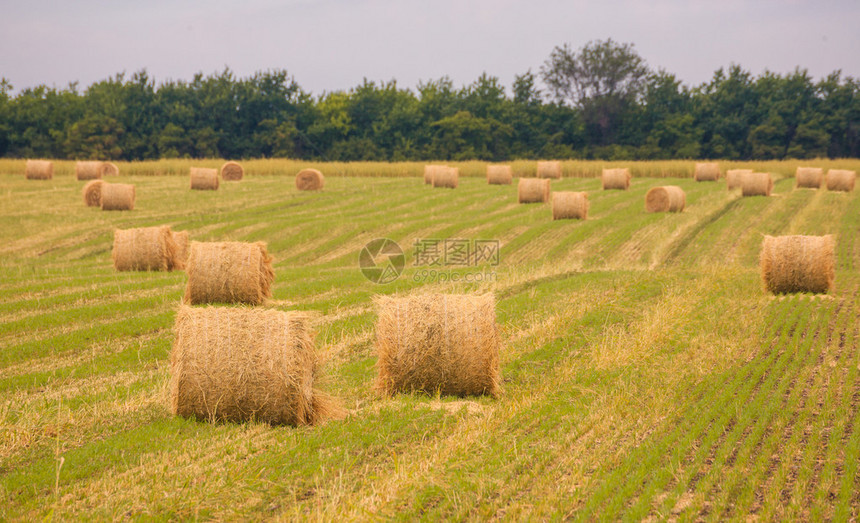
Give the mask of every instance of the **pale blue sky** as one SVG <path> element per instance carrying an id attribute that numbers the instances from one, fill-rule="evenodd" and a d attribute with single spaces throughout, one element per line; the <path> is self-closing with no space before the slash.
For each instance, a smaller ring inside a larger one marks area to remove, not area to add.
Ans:
<path id="1" fill-rule="evenodd" d="M 691 86 L 709 80 L 717 68 L 735 62 L 757 75 L 766 69 L 783 73 L 801 65 L 817 78 L 838 69 L 860 78 L 860 0 L 662 0 L 652 1 L 608 0 L 600 2 L 548 0 L 350 0 L 247 0 L 241 4 L 223 1 L 94 1 L 67 2 L 0 0 L 0 75 L 10 80 L 17 90 L 42 83 L 62 87 L 75 80 L 83 87 L 122 71 L 131 73 L 145 67 L 158 82 L 170 79 L 190 79 L 195 72 L 213 73 L 229 66 L 239 77 L 274 68 L 287 69 L 303 88 L 314 93 L 355 87 L 363 80 L 397 80 L 400 86 L 413 87 L 420 81 L 448 75 L 457 86 L 473 82 L 484 70 L 509 86 L 516 74 L 538 69 L 554 46 L 568 42 L 576 48 L 595 38 L 632 43 L 652 68 L 665 68 Z"/>

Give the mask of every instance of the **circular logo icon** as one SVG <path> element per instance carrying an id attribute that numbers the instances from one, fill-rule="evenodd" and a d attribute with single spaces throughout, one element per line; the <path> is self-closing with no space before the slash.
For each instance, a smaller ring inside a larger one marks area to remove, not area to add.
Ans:
<path id="1" fill-rule="evenodd" d="M 377 238 L 366 244 L 359 253 L 359 266 L 364 276 L 369 280 L 378 284 L 386 284 L 395 281 L 403 271 L 405 264 L 405 256 L 400 246 L 392 240 L 385 238 Z"/>

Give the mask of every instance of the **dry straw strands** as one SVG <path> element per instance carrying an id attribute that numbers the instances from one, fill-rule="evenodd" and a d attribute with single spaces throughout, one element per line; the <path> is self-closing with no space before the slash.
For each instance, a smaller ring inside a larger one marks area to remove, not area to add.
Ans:
<path id="1" fill-rule="evenodd" d="M 324 185 L 324 176 L 319 170 L 313 169 L 302 169 L 296 176 L 296 180 L 295 180 L 297 189 L 302 191 L 317 190 L 321 190 Z"/>
<path id="2" fill-rule="evenodd" d="M 156 226 L 123 230 L 119 229 L 114 231 L 114 241 L 112 253 L 114 268 L 118 271 L 168 271 L 175 268 L 176 246 L 169 226 Z"/>
<path id="3" fill-rule="evenodd" d="M 495 315 L 495 300 L 492 294 L 469 295 L 426 294 L 400 298 L 383 296 L 376 298 L 378 317 L 376 328 L 377 370 L 376 389 L 388 394 L 416 391 L 460 396 L 489 394 L 497 397 L 501 391 L 499 354 L 500 340 Z"/>
<path id="4" fill-rule="evenodd" d="M 187 231 L 179 231 L 175 232 L 171 231 L 172 238 L 175 248 L 175 254 L 171 260 L 171 265 L 168 270 L 183 270 L 187 261 L 189 248 L 189 236 Z"/>
<path id="5" fill-rule="evenodd" d="M 244 175 L 244 169 L 241 164 L 234 161 L 228 161 L 221 166 L 220 170 L 221 178 L 226 181 L 239 181 L 243 179 Z"/>
<path id="6" fill-rule="evenodd" d="M 115 163 L 109 162 L 105 162 L 103 165 L 103 174 L 106 176 L 115 176 L 119 175 L 119 167 Z"/>
<path id="7" fill-rule="evenodd" d="M 537 178 L 549 178 L 558 179 L 562 178 L 562 166 L 560 161 L 537 161 Z"/>
<path id="8" fill-rule="evenodd" d="M 741 186 L 742 196 L 770 196 L 773 186 L 773 180 L 770 173 L 754 172 L 749 173 L 745 173 L 741 175 Z"/>
<path id="9" fill-rule="evenodd" d="M 605 190 L 616 189 L 625 190 L 629 189 L 631 177 L 630 172 L 628 168 L 615 168 L 613 169 L 603 169 L 601 174 L 602 188 Z"/>
<path id="10" fill-rule="evenodd" d="M 544 203 L 549 201 L 551 189 L 549 179 L 527 178 L 520 178 L 518 184 L 518 203 Z"/>
<path id="11" fill-rule="evenodd" d="M 650 189 L 647 193 L 645 199 L 645 208 L 647 212 L 680 212 L 684 210 L 686 203 L 686 197 L 683 189 L 677 186 L 659 186 Z"/>
<path id="12" fill-rule="evenodd" d="M 26 179 L 35 179 L 39 180 L 52 179 L 53 175 L 53 162 L 45 160 L 26 160 L 25 173 Z"/>
<path id="13" fill-rule="evenodd" d="M 433 174 L 432 185 L 435 188 L 457 188 L 459 184 L 459 169 L 451 167 L 443 167 L 435 170 Z"/>
<path id="14" fill-rule="evenodd" d="M 488 165 L 486 173 L 488 184 L 503 185 L 508 185 L 512 184 L 513 172 L 511 166 L 507 165 Z"/>
<path id="15" fill-rule="evenodd" d="M 587 192 L 558 191 L 552 193 L 552 210 L 553 220 L 566 219 L 587 219 L 589 207 L 589 202 Z"/>
<path id="16" fill-rule="evenodd" d="M 75 172 L 77 180 L 85 180 L 102 179 L 106 165 L 104 162 L 98 161 L 79 161 L 75 163 Z"/>
<path id="17" fill-rule="evenodd" d="M 750 169 L 733 169 L 726 171 L 726 176 L 727 188 L 730 190 L 741 187 L 741 179 L 744 174 L 754 172 Z"/>
<path id="18" fill-rule="evenodd" d="M 89 207 L 101 207 L 101 198 L 102 186 L 105 182 L 102 180 L 98 179 L 89 181 L 83 188 L 82 193 L 85 204 Z"/>
<path id="19" fill-rule="evenodd" d="M 829 191 L 843 191 L 848 192 L 853 191 L 855 185 L 856 177 L 856 171 L 846 170 L 829 169 L 826 175 L 826 186 Z"/>
<path id="20" fill-rule="evenodd" d="M 101 188 L 101 202 L 102 210 L 133 210 L 135 199 L 135 189 L 134 185 L 109 183 L 105 182 Z"/>
<path id="21" fill-rule="evenodd" d="M 271 289 L 274 278 L 272 259 L 267 252 L 266 244 L 262 242 L 253 243 L 235 242 L 214 242 L 206 243 L 191 241 L 186 266 L 188 280 L 183 300 L 190 304 L 215 303 L 245 303 L 253 305 L 259 305 L 272 296 Z"/>
<path id="22" fill-rule="evenodd" d="M 717 181 L 720 176 L 719 163 L 707 162 L 705 163 L 695 163 L 694 179 L 697 181 Z"/>
<path id="23" fill-rule="evenodd" d="M 190 188 L 194 190 L 217 190 L 219 187 L 219 182 L 218 171 L 215 169 L 190 167 Z"/>
<path id="24" fill-rule="evenodd" d="M 795 176 L 796 180 L 796 188 L 812 188 L 819 189 L 824 177 L 822 168 L 808 167 L 797 167 Z"/>
<path id="25" fill-rule="evenodd" d="M 760 265 L 763 283 L 767 291 L 775 294 L 800 292 L 825 293 L 833 287 L 835 271 L 835 262 L 834 253 L 835 243 L 832 235 L 820 236 L 764 236 L 760 257 Z"/>
<path id="26" fill-rule="evenodd" d="M 428 185 L 432 185 L 433 181 L 433 177 L 438 170 L 447 168 L 447 166 L 437 165 L 424 165 L 424 183 Z"/>
<path id="27" fill-rule="evenodd" d="M 171 410 L 174 415 L 204 420 L 233 422 L 260 421 L 275 425 L 312 425 L 343 413 L 334 399 L 314 388 L 319 373 L 313 333 L 308 316 L 302 313 L 239 307 L 211 307 L 197 308 L 182 306 L 178 312 L 174 327 L 175 340 L 170 357 L 170 392 Z"/>

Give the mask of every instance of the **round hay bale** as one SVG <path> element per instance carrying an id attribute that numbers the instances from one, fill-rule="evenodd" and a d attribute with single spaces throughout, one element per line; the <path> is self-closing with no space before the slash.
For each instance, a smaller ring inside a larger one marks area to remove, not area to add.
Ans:
<path id="1" fill-rule="evenodd" d="M 446 169 L 448 166 L 438 165 L 424 165 L 424 183 L 428 185 L 432 185 L 434 176 L 437 171 L 441 169 Z"/>
<path id="2" fill-rule="evenodd" d="M 52 179 L 53 175 L 53 162 L 45 160 L 26 160 L 25 173 L 26 179 L 37 180 L 41 180 Z"/>
<path id="3" fill-rule="evenodd" d="M 187 231 L 171 231 L 172 237 L 175 248 L 174 255 L 170 260 L 171 264 L 168 270 L 184 270 L 187 261 L 189 248 L 189 235 Z"/>
<path id="4" fill-rule="evenodd" d="M 552 193 L 552 210 L 553 220 L 566 219 L 587 219 L 589 204 L 588 196 L 587 192 L 560 191 Z"/>
<path id="5" fill-rule="evenodd" d="M 773 180 L 770 173 L 754 172 L 741 174 L 741 186 L 742 196 L 770 196 L 773 186 Z"/>
<path id="6" fill-rule="evenodd" d="M 216 169 L 208 168 L 202 168 L 190 167 L 190 188 L 193 190 L 217 190 L 219 187 L 219 181 L 218 172 Z"/>
<path id="7" fill-rule="evenodd" d="M 549 179 L 527 178 L 520 178 L 518 184 L 518 203 L 544 203 L 549 201 L 551 188 Z"/>
<path id="8" fill-rule="evenodd" d="M 343 413 L 333 398 L 315 388 L 319 374 L 319 369 L 310 317 L 304 313 L 240 307 L 195 307 L 180 306 L 174 326 L 174 342 L 170 357 L 170 392 L 171 410 L 174 415 L 213 422 L 235 422 L 258 421 L 276 425 L 312 425 Z"/>
<path id="9" fill-rule="evenodd" d="M 101 188 L 101 206 L 102 210 L 133 210 L 135 199 L 135 189 L 134 185 L 128 184 L 123 184 L 109 183 L 105 182 Z"/>
<path id="10" fill-rule="evenodd" d="M 78 161 L 75 165 L 75 172 L 77 180 L 86 180 L 101 179 L 105 170 L 105 163 L 100 161 Z"/>
<path id="11" fill-rule="evenodd" d="M 855 185 L 856 177 L 855 171 L 849 170 L 829 169 L 826 175 L 826 184 L 827 190 L 834 191 L 842 191 L 849 192 L 853 191 Z"/>
<path id="12" fill-rule="evenodd" d="M 764 236 L 760 257 L 760 265 L 763 283 L 766 290 L 775 294 L 802 292 L 825 293 L 833 287 L 835 273 L 834 240 L 833 235 L 819 236 Z"/>
<path id="13" fill-rule="evenodd" d="M 153 227 L 135 228 L 126 230 L 116 229 L 114 233 L 114 241 L 112 253 L 114 268 L 118 271 L 169 271 L 175 267 L 176 246 L 169 226 L 155 226 Z"/>
<path id="14" fill-rule="evenodd" d="M 631 177 L 630 172 L 628 168 L 616 168 L 614 169 L 603 169 L 601 174 L 602 188 L 605 190 L 612 190 L 616 189 L 621 190 L 625 190 L 629 189 Z"/>
<path id="15" fill-rule="evenodd" d="M 720 171 L 719 164 L 714 162 L 695 163 L 694 178 L 697 181 L 717 181 L 720 177 Z"/>
<path id="16" fill-rule="evenodd" d="M 558 179 L 562 178 L 562 166 L 560 161 L 537 161 L 537 178 L 545 178 Z"/>
<path id="17" fill-rule="evenodd" d="M 102 186 L 105 182 L 99 179 L 88 181 L 83 188 L 82 193 L 85 204 L 89 207 L 101 207 L 101 200 Z"/>
<path id="18" fill-rule="evenodd" d="M 796 180 L 796 188 L 812 188 L 816 189 L 820 188 L 822 182 L 824 177 L 822 168 L 808 167 L 797 167 L 795 176 Z"/>
<path id="19" fill-rule="evenodd" d="M 648 212 L 680 212 L 684 210 L 686 203 L 686 197 L 682 188 L 677 186 L 659 186 L 650 189 L 647 193 L 645 199 L 645 210 Z"/>
<path id="20" fill-rule="evenodd" d="M 432 186 L 435 188 L 457 188 L 459 183 L 459 169 L 452 167 L 443 167 L 435 170 L 432 181 Z"/>
<path id="21" fill-rule="evenodd" d="M 241 164 L 234 161 L 228 161 L 221 166 L 220 170 L 222 179 L 226 181 L 239 181 L 243 179 L 244 175 L 244 169 Z"/>
<path id="22" fill-rule="evenodd" d="M 115 163 L 111 162 L 104 162 L 103 169 L 103 176 L 119 176 L 119 167 Z"/>
<path id="23" fill-rule="evenodd" d="M 486 175 L 488 184 L 503 185 L 512 185 L 513 172 L 511 166 L 507 165 L 488 165 Z"/>
<path id="24" fill-rule="evenodd" d="M 750 169 L 733 169 L 726 171 L 726 176 L 727 188 L 730 190 L 741 187 L 741 179 L 744 174 L 754 172 Z"/>
<path id="25" fill-rule="evenodd" d="M 387 394 L 418 391 L 427 393 L 462 396 L 486 394 L 497 397 L 501 391 L 499 355 L 500 341 L 495 312 L 495 300 L 492 294 L 475 295 L 426 294 L 400 298 L 385 296 L 377 297 L 378 318 L 376 328 L 377 370 L 376 389 Z"/>
<path id="26" fill-rule="evenodd" d="M 272 259 L 268 254 L 266 244 L 262 242 L 251 243 L 239 242 L 197 242 L 191 241 L 186 266 L 188 280 L 183 300 L 189 304 L 216 303 L 245 303 L 253 305 L 259 305 L 272 296 L 271 289 L 274 278 Z"/>
<path id="27" fill-rule="evenodd" d="M 302 169 L 296 176 L 296 185 L 297 189 L 302 191 L 321 190 L 324 185 L 324 176 L 318 169 Z"/>

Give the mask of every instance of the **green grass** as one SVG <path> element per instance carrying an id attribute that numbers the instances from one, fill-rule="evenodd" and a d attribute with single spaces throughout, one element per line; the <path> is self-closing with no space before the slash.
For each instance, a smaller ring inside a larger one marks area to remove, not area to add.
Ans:
<path id="1" fill-rule="evenodd" d="M 565 162 L 567 178 L 552 182 L 555 190 L 588 190 L 592 209 L 587 221 L 552 221 L 548 205 L 517 205 L 515 186 L 488 186 L 480 177 L 483 163 L 465 163 L 458 190 L 431 189 L 421 182 L 421 164 L 334 164 L 321 193 L 299 193 L 290 175 L 298 162 L 256 160 L 245 165 L 250 173 L 241 183 L 223 183 L 219 191 L 189 191 L 184 177 L 150 174 L 184 174 L 190 160 L 119 165 L 139 194 L 133 212 L 106 212 L 84 207 L 68 161 L 51 181 L 25 181 L 13 161 L 0 167 L 0 291 L 0 519 L 461 519 L 744 519 L 855 519 L 860 517 L 860 428 L 860 357 L 857 326 L 860 201 L 854 194 L 794 189 L 791 177 L 777 180 L 773 197 L 742 198 L 719 183 L 635 177 L 630 191 L 601 191 L 595 162 Z M 183 273 L 116 273 L 110 259 L 113 229 L 166 223 L 198 240 L 266 241 L 275 260 L 274 309 L 317 311 L 317 347 L 326 362 L 324 388 L 342 400 L 350 416 L 312 428 L 272 427 L 260 424 L 209 424 L 171 417 L 166 393 L 173 322 L 186 280 Z M 501 356 L 504 393 L 499 399 L 403 395 L 383 399 L 370 390 L 375 373 L 373 296 L 420 289 L 454 292 L 494 291 L 504 346 Z M 763 234 L 836 234 L 837 288 L 827 297 L 772 298 L 761 291 L 757 261 Z M 494 273 L 491 282 L 424 281 L 411 249 L 418 238 L 499 239 L 501 264 L 445 272 L 461 275 L 479 270 Z M 395 239 L 408 254 L 405 273 L 391 285 L 376 285 L 363 278 L 356 263 L 360 247 L 377 236 Z M 687 209 L 681 214 L 645 214 L 642 204 L 648 188 L 667 183 L 678 184 L 687 192 Z M 693 162 L 643 162 L 632 166 L 635 175 L 685 175 Z M 786 162 L 752 166 L 790 177 L 796 164 Z M 527 174 L 532 164 L 520 162 L 514 171 Z M 852 168 L 852 161 L 827 163 Z"/>

